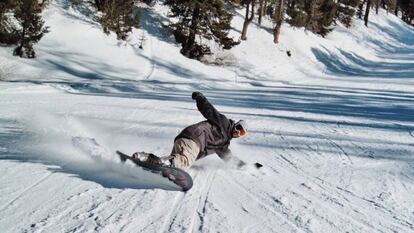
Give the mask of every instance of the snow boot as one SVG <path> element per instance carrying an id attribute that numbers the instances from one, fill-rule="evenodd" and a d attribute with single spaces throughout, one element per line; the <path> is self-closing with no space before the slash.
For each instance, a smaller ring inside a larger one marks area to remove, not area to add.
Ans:
<path id="1" fill-rule="evenodd" d="M 135 152 L 132 157 L 135 158 L 139 159 L 141 161 L 146 163 L 151 164 L 158 166 L 161 166 L 172 167 L 172 164 L 170 160 L 168 159 L 161 158 L 151 153 L 141 152 Z"/>

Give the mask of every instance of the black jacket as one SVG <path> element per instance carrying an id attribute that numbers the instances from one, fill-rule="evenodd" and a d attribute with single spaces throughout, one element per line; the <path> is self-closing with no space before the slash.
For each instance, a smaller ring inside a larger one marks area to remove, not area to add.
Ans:
<path id="1" fill-rule="evenodd" d="M 197 160 L 211 154 L 216 153 L 224 160 L 228 160 L 231 156 L 230 151 L 228 147 L 232 138 L 232 132 L 235 122 L 217 111 L 201 93 L 193 96 L 197 103 L 197 107 L 200 112 L 207 120 L 187 127 L 174 139 L 185 138 L 190 139 L 196 142 L 200 148 L 200 152 L 198 155 Z"/>

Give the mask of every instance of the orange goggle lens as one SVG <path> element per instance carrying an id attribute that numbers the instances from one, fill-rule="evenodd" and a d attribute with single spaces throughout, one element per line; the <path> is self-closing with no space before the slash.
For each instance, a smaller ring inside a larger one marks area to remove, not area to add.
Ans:
<path id="1" fill-rule="evenodd" d="M 243 127 L 236 127 L 237 132 L 238 130 L 239 136 L 245 136 L 247 133 Z"/>

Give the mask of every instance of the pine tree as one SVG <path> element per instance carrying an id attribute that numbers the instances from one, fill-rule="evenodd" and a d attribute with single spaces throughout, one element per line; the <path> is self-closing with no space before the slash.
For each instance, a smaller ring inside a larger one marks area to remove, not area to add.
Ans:
<path id="1" fill-rule="evenodd" d="M 294 26 L 299 27 L 305 27 L 306 29 L 323 36 L 327 34 L 333 29 L 333 25 L 335 21 L 338 8 L 338 3 L 334 0 L 296 0 L 289 3 L 287 12 L 290 17 L 287 22 Z"/>
<path id="2" fill-rule="evenodd" d="M 14 55 L 22 57 L 33 58 L 35 57 L 35 52 L 33 48 L 33 44 L 39 41 L 48 30 L 47 27 L 44 27 L 44 22 L 41 17 L 40 13 L 40 9 L 37 0 L 20 0 L 17 2 L 17 6 L 15 10 L 15 16 L 16 20 L 20 23 L 21 27 L 18 31 L 18 45 L 14 51 Z"/>
<path id="3" fill-rule="evenodd" d="M 1 30 L 5 20 L 5 14 L 9 9 L 9 1 L 7 0 L 3 1 L 1 1 L 0 4 L 0 30 Z"/>
<path id="4" fill-rule="evenodd" d="M 308 17 L 308 13 L 305 11 L 306 7 L 306 0 L 291 0 L 289 4 L 288 5 L 287 12 L 288 18 L 286 21 L 291 25 L 295 27 L 305 27 Z"/>
<path id="5" fill-rule="evenodd" d="M 334 29 L 333 25 L 338 9 L 339 4 L 337 4 L 335 0 L 324 0 L 321 5 L 318 11 L 322 13 L 321 14 L 319 18 L 319 25 L 318 31 L 317 33 L 323 36 L 325 36 Z"/>
<path id="6" fill-rule="evenodd" d="M 396 4 L 397 1 L 395 0 L 383 0 L 384 8 L 386 7 L 387 13 L 387 14 L 395 10 Z"/>
<path id="7" fill-rule="evenodd" d="M 318 0 L 309 0 L 305 1 L 305 9 L 304 9 L 307 14 L 305 26 L 305 28 L 313 32 L 315 32 L 317 27 L 316 14 L 317 16 L 317 8 L 319 7 L 319 3 Z"/>
<path id="8" fill-rule="evenodd" d="M 398 0 L 398 5 L 401 11 L 401 16 L 402 20 L 409 24 L 413 24 L 414 14 L 414 0 Z"/>
<path id="9" fill-rule="evenodd" d="M 105 4 L 107 0 L 94 0 L 94 3 L 97 8 L 99 11 L 103 11 Z"/>
<path id="10" fill-rule="evenodd" d="M 15 1 L 11 0 L 2 0 L 0 3 L 0 32 L 5 32 L 6 30 L 6 25 L 5 25 L 7 20 L 6 13 L 13 9 L 15 6 Z"/>
<path id="11" fill-rule="evenodd" d="M 134 1 L 132 0 L 106 0 L 103 7 L 103 15 L 101 21 L 103 28 L 104 32 L 108 34 L 111 30 L 115 32 L 119 40 L 126 40 L 128 32 L 132 31 L 133 20 L 132 16 L 132 12 Z"/>
<path id="12" fill-rule="evenodd" d="M 175 40 L 182 45 L 181 53 L 186 57 L 200 59 L 205 54 L 211 53 L 210 48 L 206 45 L 202 44 L 200 40 L 196 41 L 196 37 L 214 41 L 225 49 L 229 49 L 237 44 L 234 40 L 228 37 L 228 33 L 231 27 L 230 22 L 231 24 L 232 15 L 225 9 L 223 1 L 219 0 L 166 0 L 164 4 L 170 7 L 171 13 L 168 17 L 176 18 L 179 20 L 170 25 L 174 31 Z"/>
<path id="13" fill-rule="evenodd" d="M 336 15 L 334 20 L 337 20 L 343 24 L 347 27 L 350 27 L 354 16 L 357 12 L 357 6 L 358 8 L 358 16 L 362 18 L 362 10 L 365 0 L 359 1 L 361 0 L 339 0 L 337 7 Z"/>

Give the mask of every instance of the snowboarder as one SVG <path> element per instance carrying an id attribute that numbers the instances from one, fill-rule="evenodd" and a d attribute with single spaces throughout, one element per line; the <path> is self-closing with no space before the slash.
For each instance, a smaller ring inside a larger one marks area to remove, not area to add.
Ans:
<path id="1" fill-rule="evenodd" d="M 241 137 L 247 135 L 247 126 L 245 121 L 241 120 L 236 122 L 217 111 L 202 93 L 198 92 L 192 92 L 192 99 L 196 101 L 198 110 L 207 120 L 189 126 L 182 130 L 180 134 L 175 138 L 172 153 L 168 156 L 160 158 L 151 153 L 139 152 L 134 153 L 133 157 L 151 164 L 181 168 L 188 168 L 197 160 L 204 158 L 208 155 L 216 153 L 219 157 L 232 166 L 237 167 L 242 167 L 246 164 L 243 161 L 232 155 L 229 146 L 232 139 Z"/>

